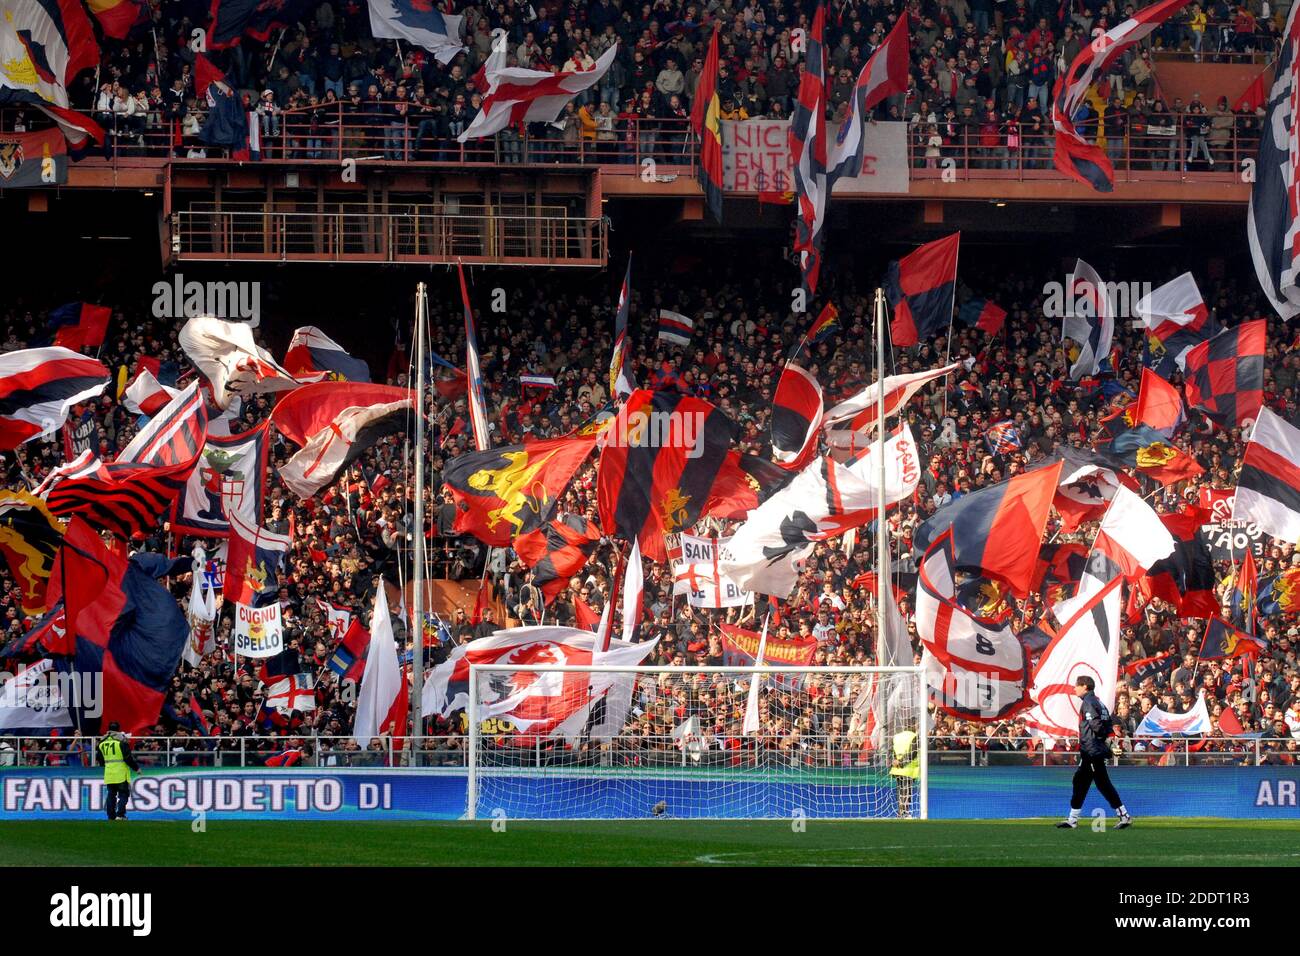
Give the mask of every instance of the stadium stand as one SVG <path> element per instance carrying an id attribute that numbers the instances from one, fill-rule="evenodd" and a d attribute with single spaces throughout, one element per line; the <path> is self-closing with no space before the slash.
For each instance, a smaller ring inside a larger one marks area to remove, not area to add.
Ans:
<path id="1" fill-rule="evenodd" d="M 497 444 L 566 434 L 604 407 L 621 262 L 637 249 L 631 308 L 632 373 L 638 383 L 711 400 L 741 427 L 739 450 L 769 458 L 772 399 L 782 366 L 811 317 L 791 310 L 792 259 L 777 248 L 788 220 L 732 193 L 727 228 L 704 224 L 689 117 L 710 29 L 723 37 L 722 119 L 789 118 L 803 66 L 795 31 L 810 20 L 793 2 L 498 2 L 464 7 L 467 51 L 444 64 L 424 51 L 373 37 L 363 1 L 306 3 L 286 27 L 211 55 L 258 128 L 261 166 L 198 139 L 209 117 L 188 37 L 208 19 L 210 0 L 154 0 L 125 40 L 104 39 L 100 65 L 80 74 L 69 98 L 107 130 L 104 146 L 73 166 L 65 193 L 84 196 L 73 215 L 95 233 L 117 220 L 131 245 L 160 234 L 164 267 L 257 263 L 241 279 L 275 276 L 269 263 L 307 261 L 316 272 L 284 279 L 257 335 L 280 356 L 295 325 L 316 324 L 370 366 L 373 381 L 410 385 L 409 276 L 379 263 L 472 261 L 488 417 Z M 1258 2 L 1192 4 L 1113 66 L 1079 127 L 1107 149 L 1125 197 L 1147 199 L 1142 213 L 1090 204 L 1052 168 L 1051 86 L 1093 30 L 1126 15 L 1114 0 L 1058 5 L 1031 1 L 848 2 L 828 22 L 829 120 L 844 122 L 858 72 L 901 12 L 912 22 L 911 93 L 880 105 L 878 119 L 906 122 L 911 212 L 881 212 L 884 250 L 844 249 L 855 228 L 840 213 L 824 273 L 840 324 L 806 359 L 833 404 L 872 381 L 869 290 L 900 243 L 969 223 L 986 232 L 961 269 L 957 306 L 981 297 L 1009 311 L 1000 334 L 957 323 L 949 340 L 893 356 L 899 374 L 962 361 L 963 370 L 922 390 L 907 412 L 925 465 L 918 494 L 891 513 L 887 528 L 909 574 L 913 529 L 947 503 L 1028 469 L 1062 446 L 1086 447 L 1139 389 L 1143 330 L 1117 325 L 1113 375 L 1070 383 L 1056 321 L 1045 316 L 1043 290 L 1079 248 L 1035 249 L 1035 229 L 1057 241 L 1079 230 L 1104 247 L 1107 232 L 1135 241 L 1169 228 L 1177 240 L 1139 263 L 1112 250 L 1103 272 L 1158 283 L 1192 267 L 1221 326 L 1268 319 L 1264 404 L 1291 422 L 1299 415 L 1300 335 L 1270 312 L 1240 255 L 1226 259 L 1204 233 L 1244 222 L 1240 166 L 1258 151 L 1267 78 L 1286 9 L 1261 17 Z M 424 752 L 412 756 L 390 735 L 362 747 L 351 740 L 356 686 L 329 668 L 340 643 L 321 601 L 367 620 L 378 572 L 399 579 L 415 534 L 426 535 L 441 577 L 464 584 L 442 619 L 426 623 L 428 665 L 508 620 L 534 624 L 542 613 L 530 573 L 511 550 L 493 554 L 450 528 L 454 510 L 440 475 L 473 445 L 465 397 L 451 382 L 428 397 L 432 451 L 426 528 L 413 528 L 408 435 L 382 438 L 317 498 L 301 501 L 270 471 L 264 527 L 293 537 L 279 592 L 297 671 L 314 675 L 312 708 L 276 711 L 254 662 L 231 660 L 229 614 L 219 618 L 216 650 L 173 676 L 157 725 L 137 736 L 141 765 L 461 765 L 466 752 L 462 715 L 426 717 Z M 1182 617 L 1158 598 L 1126 616 L 1116 710 L 1124 761 L 1162 763 L 1295 763 L 1300 732 L 1300 549 L 1260 538 L 1258 573 L 1273 589 L 1257 606 L 1263 654 L 1204 660 L 1201 621 Z M 639 685 L 634 717 L 600 760 L 678 760 L 674 728 L 698 715 L 706 749 L 722 762 L 757 746 L 818 767 L 851 763 L 865 743 L 852 718 L 859 682 L 826 679 L 765 692 L 759 735 L 743 737 L 744 691 L 671 676 Z M 154 316 L 146 290 L 161 272 L 147 251 L 69 256 L 73 278 L 58 291 L 10 286 L 0 307 L 4 353 L 48 341 L 47 313 L 78 295 L 113 305 L 108 337 L 97 353 L 114 377 L 104 398 L 77 406 L 71 419 L 105 462 L 127 445 L 142 423 L 117 398 L 145 366 L 166 386 L 189 382 L 196 371 L 178 344 L 179 320 Z M 777 625 L 780 637 L 815 636 L 815 665 L 873 663 L 875 602 L 858 581 L 874 567 L 864 546 L 847 556 L 837 542 L 818 545 Z M 600 84 L 575 98 L 558 121 L 458 143 L 483 102 L 480 71 L 502 29 L 512 64 L 585 70 L 616 41 L 621 52 Z M 756 628 L 761 609 L 694 610 L 671 598 L 672 570 L 648 560 L 641 640 L 660 639 L 649 665 L 722 664 L 720 622 Z M 1069 763 L 1069 742 L 1034 739 L 1019 718 L 979 724 L 936 713 L 932 760 Z M 1147 497 L 1162 514 L 1233 488 L 1245 446 L 1239 429 L 1191 428 L 1180 443 L 1205 472 Z M 574 624 L 581 602 L 599 613 L 610 592 L 616 548 L 605 541 L 544 612 L 547 622 Z M 82 735 L 2 737 L 0 766 L 90 763 Z M 1215 732 L 1170 746 L 1133 733 L 1150 708 L 1186 712 L 1204 692 Z M 457 364 L 466 347 L 454 285 L 440 273 L 431 305 L 432 350 Z M 4 456 L 6 486 L 34 488 L 65 456 L 60 442 L 36 442 Z M 494 202 L 450 204 L 424 214 L 416 197 L 430 180 L 456 175 Z M 326 198 L 326 177 L 344 160 L 366 160 L 366 194 Z M 5 642 L 30 628 L 13 574 L 0 567 Z M 591 517 L 597 512 L 594 460 L 564 493 L 562 510 Z M 656 336 L 657 309 L 693 316 L 696 336 L 684 349 Z M 1067 198 L 993 225 L 986 216 L 1022 186 L 1024 199 Z M 130 548 L 184 555 L 195 542 L 160 526 Z M 1225 609 L 1241 555 L 1230 548 L 1214 562 L 1215 600 Z M 0 109 L 0 135 L 47 126 L 31 108 Z M 168 207 L 143 213 L 108 188 L 166 192 Z M 234 432 L 266 420 L 274 400 L 265 394 L 245 402 Z M 26 206 L 24 225 L 49 250 L 54 229 L 31 221 L 47 208 L 43 197 Z M 943 209 L 940 188 L 949 169 L 972 207 Z M 1168 97 L 1160 82 L 1165 63 L 1200 86 Z M 558 754 L 565 742 L 502 737 L 499 745 Z M 496 582 L 486 620 L 473 621 L 480 579 Z M 508 270 L 507 265 L 601 267 L 609 273 Z M 988 427 L 1012 421 L 1016 446 L 993 445 Z M 1051 526 L 1049 540 L 1086 545 L 1090 534 Z M 383 176 L 395 182 L 381 209 L 364 207 Z M 553 376 L 555 389 L 521 390 L 520 375 Z M 495 287 L 508 290 L 506 315 L 483 307 Z M 1026 627 L 1048 600 L 1033 594 L 1016 628 Z M 395 613 L 396 635 L 411 664 L 408 625 Z M 653 158 L 664 191 L 636 174 Z M 293 207 L 295 189 L 315 193 L 312 208 Z M 706 529 L 725 534 L 738 523 L 709 517 Z M 270 457 L 277 468 L 291 451 L 277 438 Z M 485 223 L 505 218 L 520 231 L 492 233 Z M 69 199 L 49 203 L 66 230 Z M 667 227 L 700 227 L 679 243 Z M 183 607 L 189 580 L 170 583 Z"/>

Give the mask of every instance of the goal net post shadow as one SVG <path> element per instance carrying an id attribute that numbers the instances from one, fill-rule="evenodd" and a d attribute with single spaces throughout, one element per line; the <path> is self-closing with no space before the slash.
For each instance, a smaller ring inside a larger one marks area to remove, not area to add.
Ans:
<path id="1" fill-rule="evenodd" d="M 929 697 L 921 667 L 691 666 L 512 665 L 470 664 L 467 694 L 467 819 L 888 819 L 928 817 L 928 743 L 922 725 Z M 758 731 L 743 732 L 752 680 L 759 684 Z"/>

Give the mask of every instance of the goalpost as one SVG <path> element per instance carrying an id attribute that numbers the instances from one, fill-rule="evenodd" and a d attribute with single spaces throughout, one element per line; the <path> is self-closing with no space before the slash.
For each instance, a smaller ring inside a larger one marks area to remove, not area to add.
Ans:
<path id="1" fill-rule="evenodd" d="M 928 693 L 921 667 L 773 667 L 522 665 L 471 664 L 468 685 L 468 781 L 466 818 L 555 819 L 927 818 L 928 814 L 927 744 L 924 725 Z M 759 731 L 746 735 L 742 728 L 752 680 L 759 680 Z M 896 757 L 895 742 L 911 748 Z"/>

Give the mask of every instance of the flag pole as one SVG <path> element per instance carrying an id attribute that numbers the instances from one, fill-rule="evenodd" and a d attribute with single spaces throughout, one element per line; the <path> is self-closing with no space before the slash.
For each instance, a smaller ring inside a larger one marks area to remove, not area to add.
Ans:
<path id="1" fill-rule="evenodd" d="M 413 544 L 412 601 L 414 605 L 413 622 L 412 688 L 411 699 L 413 725 L 411 735 L 412 765 L 422 742 L 423 730 L 422 696 L 423 692 L 424 635 L 423 629 L 424 519 L 425 475 L 424 471 L 425 435 L 423 418 L 425 394 L 425 320 L 427 313 L 427 287 L 423 281 L 417 284 L 415 319 L 416 399 L 414 422 L 416 432 L 415 451 L 415 493 L 414 514 L 415 536 Z"/>
<path id="2" fill-rule="evenodd" d="M 885 437 L 884 340 L 884 319 L 885 309 L 883 288 L 877 288 L 875 296 L 875 326 L 877 369 L 877 449 L 879 456 L 879 467 L 876 506 L 877 568 L 876 619 L 878 646 L 885 633 L 886 619 L 885 603 L 886 591 L 890 584 L 881 572 L 885 565 L 885 557 L 888 541 L 885 519 L 885 486 L 886 480 Z"/>

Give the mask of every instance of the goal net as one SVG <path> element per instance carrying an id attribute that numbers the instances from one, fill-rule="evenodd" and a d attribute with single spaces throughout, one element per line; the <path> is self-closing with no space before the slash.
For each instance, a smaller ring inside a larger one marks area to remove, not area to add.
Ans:
<path id="1" fill-rule="evenodd" d="M 471 666 L 467 713 L 469 729 L 468 818 L 548 819 L 711 818 L 890 818 L 927 816 L 926 742 L 920 726 L 926 698 L 919 668 L 841 667 L 622 667 L 492 664 Z M 751 681 L 757 681 L 756 702 L 750 694 Z"/>

